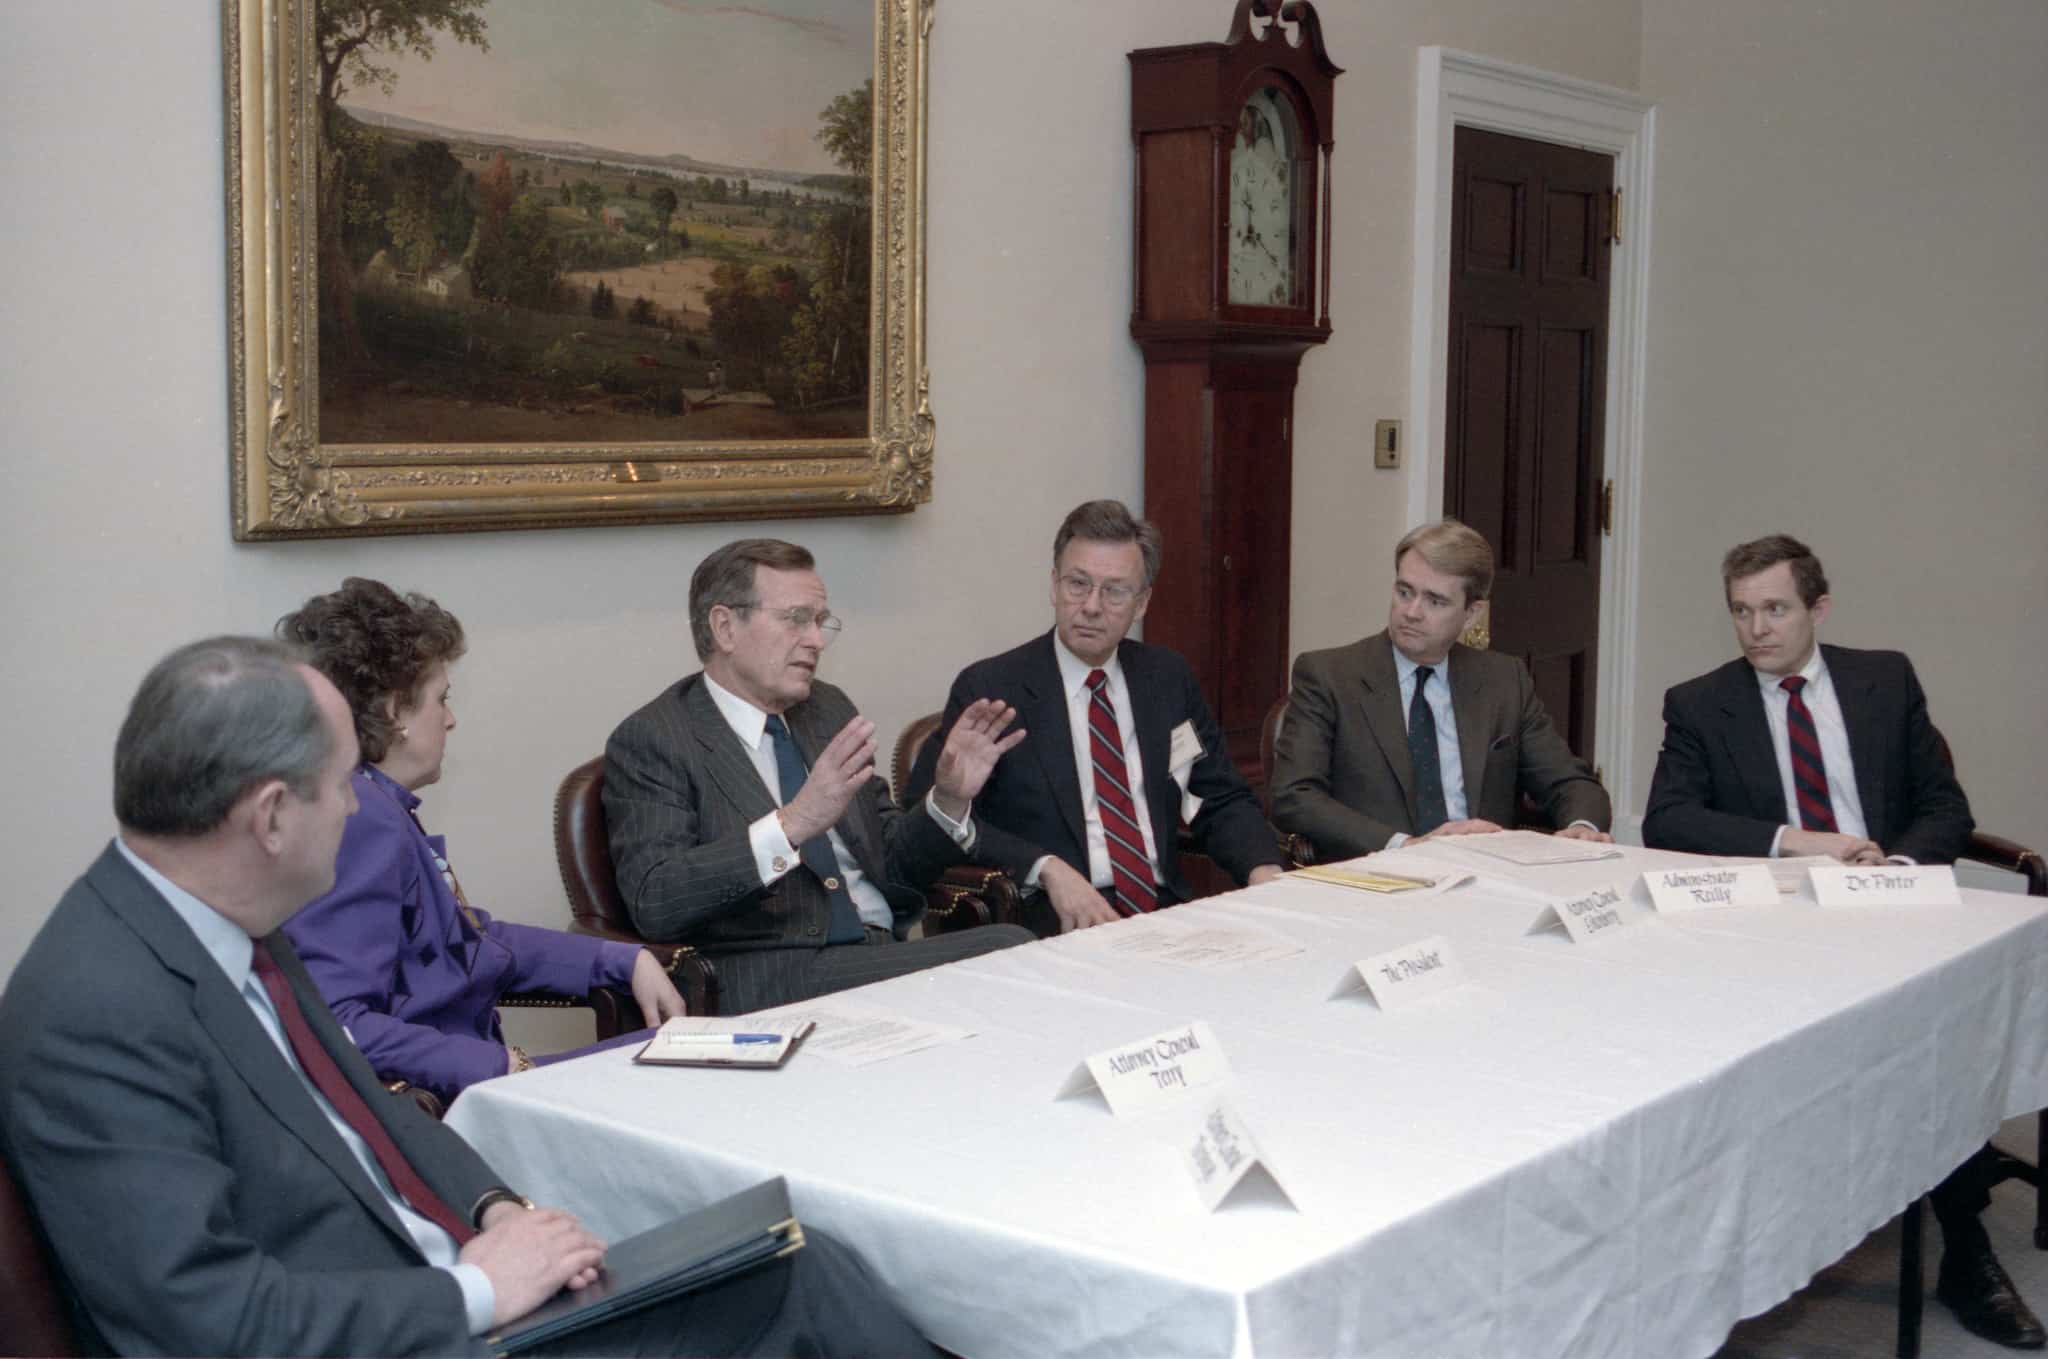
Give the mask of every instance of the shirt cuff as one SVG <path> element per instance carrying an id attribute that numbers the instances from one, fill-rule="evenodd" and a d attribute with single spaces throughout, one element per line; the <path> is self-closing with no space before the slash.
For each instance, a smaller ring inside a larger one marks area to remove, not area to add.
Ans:
<path id="1" fill-rule="evenodd" d="M 1024 887 L 1028 890 L 1034 890 L 1039 887 L 1044 867 L 1052 856 L 1046 854 L 1034 862 L 1024 878 Z"/>
<path id="2" fill-rule="evenodd" d="M 753 823 L 749 829 L 749 839 L 761 881 L 765 885 L 774 883 L 798 866 L 800 861 L 797 849 L 791 844 L 776 813 L 772 812 Z"/>
<path id="3" fill-rule="evenodd" d="M 1918 861 L 1909 856 L 1894 854 L 1886 857 L 1885 862 L 1891 864 L 1903 866 L 1918 866 Z"/>
<path id="4" fill-rule="evenodd" d="M 1581 818 L 1570 822 L 1566 828 L 1582 826 L 1597 833 L 1602 832 L 1602 828 L 1589 820 Z"/>
<path id="5" fill-rule="evenodd" d="M 1781 857 L 1780 847 L 1784 834 L 1790 829 L 1789 825 L 1781 825 L 1775 833 L 1768 852 L 1769 857 L 1775 859 Z"/>
<path id="6" fill-rule="evenodd" d="M 470 1336 L 482 1336 L 492 1328 L 495 1304 L 494 1288 L 485 1272 L 476 1264 L 459 1263 L 441 1267 L 453 1276 L 462 1292 Z"/>
<path id="7" fill-rule="evenodd" d="M 1395 832 L 1389 838 L 1383 849 L 1390 850 L 1399 848 L 1411 838 L 1407 833 Z"/>
<path id="8" fill-rule="evenodd" d="M 935 789 L 928 793 L 925 802 L 926 809 L 932 818 L 949 836 L 962 851 L 971 853 L 976 842 L 976 828 L 972 817 L 971 804 L 967 818 L 957 822 L 942 810 L 936 800 Z"/>

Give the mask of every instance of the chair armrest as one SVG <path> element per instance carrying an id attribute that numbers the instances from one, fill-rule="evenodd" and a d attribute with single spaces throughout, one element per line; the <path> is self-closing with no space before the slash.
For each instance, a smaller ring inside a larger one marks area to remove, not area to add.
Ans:
<path id="1" fill-rule="evenodd" d="M 1973 834 L 1960 858 L 2020 874 L 2026 879 L 2028 895 L 2048 897 L 2048 866 L 2040 853 L 2001 837 L 1978 832 Z"/>
<path id="2" fill-rule="evenodd" d="M 1025 918 L 1025 893 L 1003 869 L 979 865 L 957 865 L 946 870 L 926 892 L 927 910 L 924 920 L 924 933 L 930 936 L 992 924 L 1031 924 Z"/>
<path id="3" fill-rule="evenodd" d="M 430 1118 L 441 1120 L 445 1115 L 446 1107 L 438 1096 L 429 1091 L 402 1080 L 386 1081 L 386 1089 L 396 1095 L 409 1095 Z"/>
<path id="4" fill-rule="evenodd" d="M 651 943 L 636 935 L 578 918 L 570 926 L 572 932 L 609 941 L 632 944 L 649 950 L 662 964 L 683 997 L 689 1014 L 696 1016 L 711 1016 L 719 1014 L 720 986 L 713 961 L 691 946 Z M 624 1014 L 632 1020 L 616 1032 L 627 1032 L 640 1027 L 637 1004 L 627 995 Z M 600 1038 L 613 1036 L 602 1031 L 603 1016 L 600 1011 Z"/>

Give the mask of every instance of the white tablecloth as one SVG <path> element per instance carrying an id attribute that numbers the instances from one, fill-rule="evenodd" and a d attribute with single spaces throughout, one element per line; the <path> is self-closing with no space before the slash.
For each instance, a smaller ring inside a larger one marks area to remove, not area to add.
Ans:
<path id="1" fill-rule="evenodd" d="M 1287 880 L 846 994 L 861 1003 L 975 1031 L 975 1038 L 857 1069 L 801 1051 L 778 1073 L 635 1067 L 620 1050 L 472 1087 L 448 1120 L 523 1193 L 571 1207 L 611 1240 L 777 1173 L 788 1177 L 798 1218 L 855 1246 L 936 1342 L 974 1358 L 1053 1355 L 1674 1356 L 1710 1354 L 1736 1320 L 1777 1304 L 1970 1154 L 2004 1118 L 2048 1105 L 2048 918 L 2041 901 L 1966 891 L 1963 905 L 1822 910 L 1803 894 L 1778 905 L 1656 917 L 1586 944 L 1526 931 L 1536 908 L 1484 881 L 1423 901 Z M 1208 1021 L 1235 1074 L 1224 1089 L 1299 1206 L 1255 1192 L 1205 1213 L 1171 1146 L 1195 1108 L 1118 1120 L 1099 1096 L 1053 1098 L 1084 1057 L 1195 1018 Z M 1131 961 L 1106 952 L 1116 932 L 1208 924 L 1271 930 L 1306 946 L 1294 957 L 1219 972 Z M 1351 962 L 1433 935 L 1451 938 L 1470 983 L 1384 1014 L 1364 996 L 1326 999 Z M 1561 886 L 1674 860 L 1636 849 L 1623 864 L 1538 870 Z"/>

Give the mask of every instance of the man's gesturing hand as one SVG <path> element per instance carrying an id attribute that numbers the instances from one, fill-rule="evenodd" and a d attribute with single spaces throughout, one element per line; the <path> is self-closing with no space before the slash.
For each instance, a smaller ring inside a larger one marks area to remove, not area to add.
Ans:
<path id="1" fill-rule="evenodd" d="M 984 785 L 999 759 L 1023 740 L 1027 732 L 1021 729 L 1004 734 L 1017 716 L 1015 709 L 999 700 L 979 699 L 962 711 L 949 732 L 936 764 L 934 790 L 939 809 L 955 822 L 966 818 L 971 802 Z"/>
<path id="2" fill-rule="evenodd" d="M 830 829 L 841 818 L 854 795 L 873 777 L 876 749 L 874 722 L 856 715 L 818 754 L 798 795 L 780 810 L 781 823 L 791 845 L 799 846 Z"/>
<path id="3" fill-rule="evenodd" d="M 571 1213 L 552 1209 L 498 1211 L 506 1205 L 495 1205 L 487 1215 L 488 1226 L 460 1250 L 459 1262 L 479 1266 L 494 1288 L 493 1324 L 504 1325 L 528 1314 L 564 1287 L 580 1289 L 595 1281 L 603 1261 L 605 1244 L 589 1234 Z"/>

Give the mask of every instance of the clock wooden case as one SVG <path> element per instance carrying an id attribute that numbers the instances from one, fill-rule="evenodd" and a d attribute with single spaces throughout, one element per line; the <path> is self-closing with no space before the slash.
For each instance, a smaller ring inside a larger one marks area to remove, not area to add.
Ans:
<path id="1" fill-rule="evenodd" d="M 1166 538 L 1165 560 L 1146 617 L 1146 638 L 1181 652 L 1192 663 L 1240 769 L 1256 784 L 1260 720 L 1287 685 L 1291 541 L 1291 430 L 1293 397 L 1301 356 L 1330 335 L 1330 162 L 1334 79 L 1342 72 L 1325 53 L 1316 12 L 1305 0 L 1238 0 L 1226 41 L 1131 51 L 1132 127 L 1136 151 L 1135 268 L 1132 333 L 1145 359 L 1145 508 Z"/>

